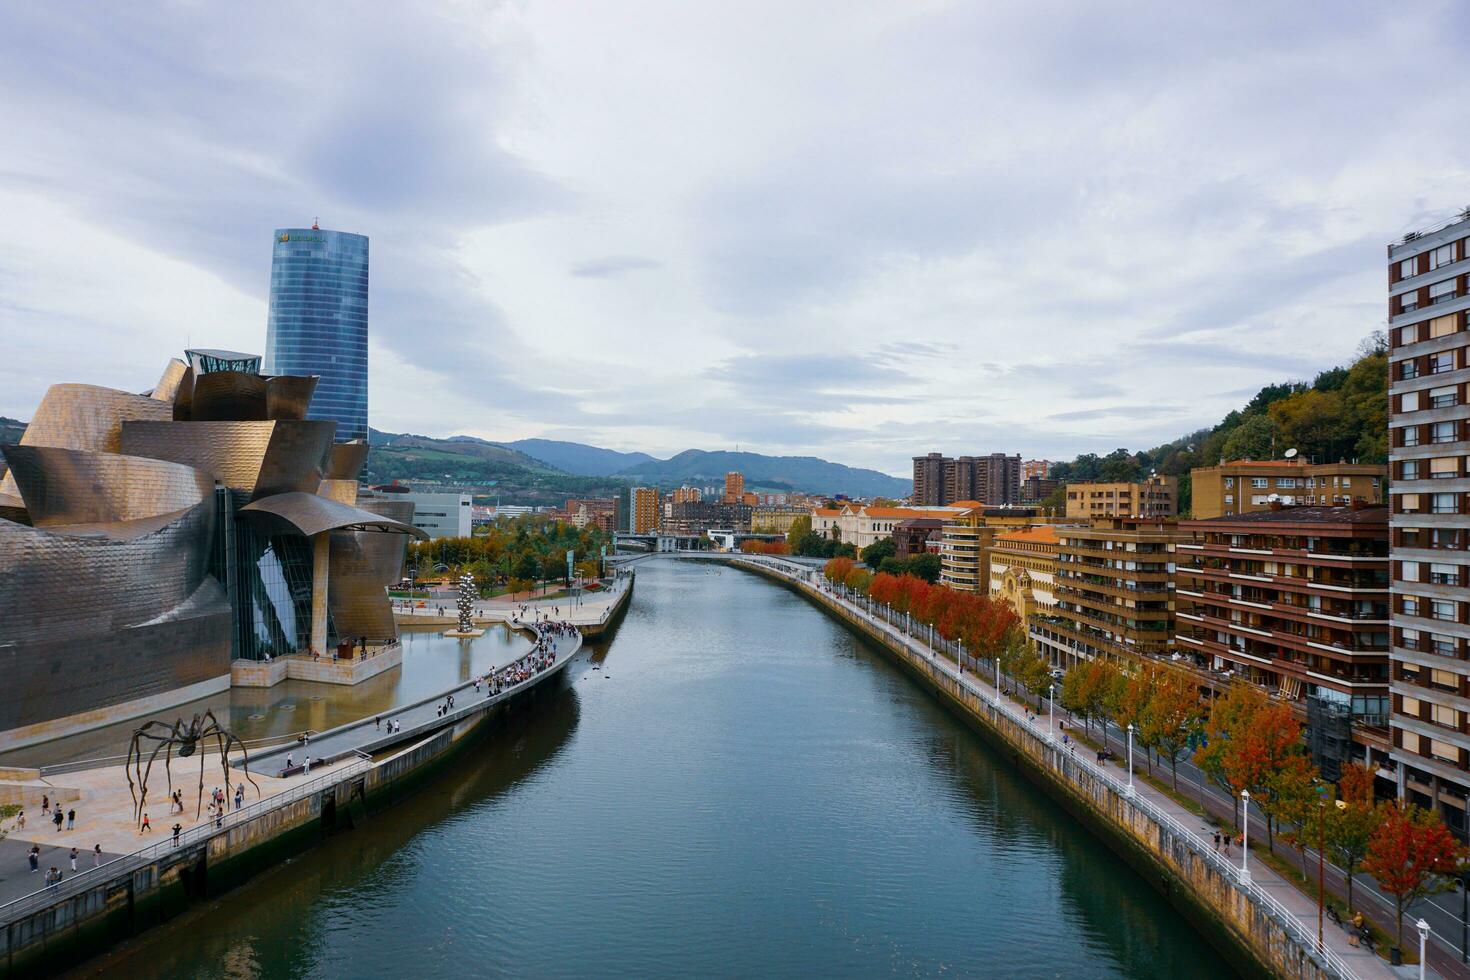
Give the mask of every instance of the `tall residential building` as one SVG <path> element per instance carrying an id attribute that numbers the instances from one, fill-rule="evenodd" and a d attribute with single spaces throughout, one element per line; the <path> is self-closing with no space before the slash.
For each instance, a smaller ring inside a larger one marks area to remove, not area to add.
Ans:
<path id="1" fill-rule="evenodd" d="M 268 375 L 315 375 L 319 377 L 307 418 L 336 421 L 336 442 L 368 438 L 368 282 L 369 242 L 366 236 L 314 227 L 277 229 L 274 237 L 264 373 Z"/>
<path id="2" fill-rule="evenodd" d="M 661 518 L 659 493 L 656 488 L 646 487 L 632 487 L 630 491 L 630 531 L 635 534 L 651 533 L 658 530 Z"/>
<path id="3" fill-rule="evenodd" d="M 987 594 L 990 586 L 990 548 L 999 535 L 1028 528 L 1034 525 L 1048 523 L 1034 508 L 987 508 L 974 501 L 965 501 L 956 506 L 960 508 L 946 520 L 942 530 L 940 553 L 941 561 L 941 583 L 957 590 Z"/>
<path id="4" fill-rule="evenodd" d="M 1029 624 L 1029 635 L 1054 665 L 1070 668 L 1080 661 L 1101 657 L 1116 660 L 1157 659 L 1168 655 L 1174 621 L 1171 577 L 1179 533 L 1174 521 L 1119 517 L 1094 519 L 1086 526 L 1059 526 L 1053 610 L 1034 614 Z"/>
<path id="5" fill-rule="evenodd" d="M 671 502 L 676 504 L 698 502 L 702 499 L 702 493 L 701 488 L 685 485 L 671 491 L 670 496 Z"/>
<path id="6" fill-rule="evenodd" d="M 946 457 L 939 453 L 931 453 L 913 458 L 914 472 L 914 488 L 912 500 L 914 506 L 947 506 L 963 501 L 975 501 L 992 506 L 1006 506 L 1019 504 L 1021 496 L 1021 460 L 1019 455 L 1008 456 L 1002 453 L 979 456 Z"/>
<path id="7" fill-rule="evenodd" d="M 1069 484 L 1066 489 L 1066 516 L 1070 519 L 1088 519 L 1101 517 L 1128 516 L 1150 518 L 1169 518 L 1177 515 L 1177 498 L 1178 482 L 1176 477 L 1154 475 L 1143 482 L 1131 483 L 1081 483 Z"/>
<path id="8" fill-rule="evenodd" d="M 744 492 L 744 477 L 740 472 L 730 471 L 725 475 L 723 501 L 727 503 L 743 503 Z"/>
<path id="9" fill-rule="evenodd" d="M 1470 555 L 1470 472 L 1470 408 L 1466 391 L 1470 376 L 1466 332 L 1470 295 L 1465 278 L 1470 266 L 1470 220 L 1463 218 L 1440 229 L 1415 235 L 1388 247 L 1390 375 L 1389 407 L 1391 484 L 1391 549 L 1394 599 L 1391 658 L 1391 739 L 1400 793 L 1422 806 L 1436 808 L 1465 839 L 1467 798 L 1470 793 Z"/>
<path id="10" fill-rule="evenodd" d="M 1378 464 L 1336 463 L 1310 463 L 1301 459 L 1260 461 L 1240 460 L 1192 470 L 1192 518 L 1202 519 L 1243 514 L 1270 509 L 1273 502 L 1289 506 L 1340 506 L 1354 503 L 1381 504 L 1385 502 L 1386 467 Z"/>
<path id="11" fill-rule="evenodd" d="M 1247 679 L 1295 706 L 1308 723 L 1310 746 L 1329 779 L 1343 763 L 1355 759 L 1377 769 L 1387 758 L 1389 573 L 1387 508 L 1379 506 L 1278 507 L 1229 517 L 1180 522 L 1176 584 L 1176 647 L 1208 672 Z"/>
<path id="12" fill-rule="evenodd" d="M 567 500 L 564 508 L 570 522 L 579 529 L 583 529 L 590 525 L 610 534 L 620 528 L 620 519 L 621 501 L 619 497 L 577 498 Z"/>
<path id="13" fill-rule="evenodd" d="M 1046 479 L 1049 475 L 1050 467 L 1054 464 L 1051 460 L 1025 460 L 1021 465 L 1021 479 L 1023 483 L 1031 478 Z"/>

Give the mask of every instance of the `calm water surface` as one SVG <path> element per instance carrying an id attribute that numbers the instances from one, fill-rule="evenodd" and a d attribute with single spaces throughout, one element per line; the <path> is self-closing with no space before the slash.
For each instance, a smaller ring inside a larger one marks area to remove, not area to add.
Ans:
<path id="1" fill-rule="evenodd" d="M 795 976 L 1211 977 L 1232 975 L 1213 950 L 1142 880 L 1030 785 L 1001 767 L 987 748 L 896 670 L 801 598 L 744 572 L 657 559 L 640 566 L 633 605 L 615 637 L 557 698 L 487 743 L 413 801 L 286 864 L 202 910 L 151 933 L 86 972 L 115 977 L 418 977 Z"/>

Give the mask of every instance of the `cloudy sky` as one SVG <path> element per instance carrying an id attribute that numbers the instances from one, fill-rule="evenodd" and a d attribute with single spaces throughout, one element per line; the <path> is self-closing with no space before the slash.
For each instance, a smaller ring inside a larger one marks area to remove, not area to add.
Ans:
<path id="1" fill-rule="evenodd" d="M 508 439 L 542 435 L 665 454 L 691 447 L 808 454 L 903 474 L 915 452 L 1012 452 L 1063 459 L 1080 451 L 1146 447 L 1215 420 L 1261 385 L 1339 364 L 1384 317 L 1385 242 L 1470 206 L 1470 108 L 1460 79 L 1470 61 L 1470 6 L 1457 3 L 1245 3 L 651 2 L 442 4 L 6 4 L 0 14 L 0 414 L 27 419 L 48 382 L 66 380 L 143 390 L 185 345 L 263 349 L 272 229 L 312 222 L 371 236 L 371 425 L 384 430 Z"/>

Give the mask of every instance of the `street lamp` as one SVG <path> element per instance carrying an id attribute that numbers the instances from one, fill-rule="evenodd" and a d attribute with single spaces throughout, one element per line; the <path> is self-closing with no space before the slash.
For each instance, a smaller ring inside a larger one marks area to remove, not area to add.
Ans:
<path id="1" fill-rule="evenodd" d="M 1133 737 L 1135 729 L 1133 724 L 1130 722 L 1127 727 L 1128 743 L 1128 774 L 1127 795 L 1131 796 L 1134 795 L 1133 772 Z"/>
<path id="2" fill-rule="evenodd" d="M 1243 789 L 1240 794 L 1242 801 L 1242 861 L 1241 876 L 1242 882 L 1248 884 L 1250 880 L 1248 865 L 1248 828 L 1250 795 L 1248 789 Z"/>
<path id="3" fill-rule="evenodd" d="M 1427 940 L 1431 931 L 1431 926 L 1421 917 L 1415 925 L 1419 935 L 1419 980 L 1425 980 L 1426 974 L 1426 965 L 1425 961 Z"/>
<path id="4" fill-rule="evenodd" d="M 1054 712 L 1056 687 L 1054 682 L 1049 686 L 1049 699 L 1048 703 L 1049 721 L 1049 737 L 1055 747 L 1056 742 L 1055 723 Z"/>
<path id="5" fill-rule="evenodd" d="M 996 704 L 999 708 L 1001 693 L 1001 666 L 1000 657 L 995 658 L 996 672 Z"/>

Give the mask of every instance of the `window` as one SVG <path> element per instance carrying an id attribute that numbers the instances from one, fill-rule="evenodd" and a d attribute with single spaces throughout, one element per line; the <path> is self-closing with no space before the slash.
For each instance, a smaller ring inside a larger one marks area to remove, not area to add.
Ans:
<path id="1" fill-rule="evenodd" d="M 1458 495 L 1453 493 L 1436 493 L 1430 495 L 1430 512 L 1436 514 L 1453 514 L 1459 512 L 1458 503 Z"/>
<path id="2" fill-rule="evenodd" d="M 1225 477 L 1224 480 L 1224 486 L 1227 488 L 1233 488 L 1235 484 L 1235 481 L 1233 477 Z"/>
<path id="3" fill-rule="evenodd" d="M 1429 394 L 1429 406 L 1436 409 L 1454 406 L 1457 402 L 1457 386 L 1453 385 L 1430 389 Z"/>
<path id="4" fill-rule="evenodd" d="M 1454 299 L 1458 293 L 1458 279 L 1453 278 L 1429 285 L 1430 304 L 1434 304 Z"/>
<path id="5" fill-rule="evenodd" d="M 1429 471 L 1431 479 L 1441 479 L 1454 478 L 1458 476 L 1459 464 L 1459 457 L 1440 457 L 1429 460 Z"/>
<path id="6" fill-rule="evenodd" d="M 1420 432 L 1418 426 L 1408 426 L 1401 429 L 1403 436 L 1402 446 L 1406 447 L 1414 447 L 1420 445 Z"/>
<path id="7" fill-rule="evenodd" d="M 1234 495 L 1228 493 L 1224 495 L 1224 504 L 1234 504 Z"/>
<path id="8" fill-rule="evenodd" d="M 1406 649 L 1412 650 L 1416 650 L 1420 648 L 1420 634 L 1418 630 L 1404 629 L 1400 631 L 1400 646 Z"/>
<path id="9" fill-rule="evenodd" d="M 1402 599 L 1402 613 L 1407 616 L 1419 616 L 1419 599 L 1415 596 L 1404 596 Z"/>
<path id="10" fill-rule="evenodd" d="M 1400 465 L 1400 479 L 1407 480 L 1416 480 L 1420 478 L 1420 461 L 1416 460 L 1405 460 Z"/>
<path id="11" fill-rule="evenodd" d="M 1429 362 L 1429 374 L 1435 374 L 1445 373 L 1455 369 L 1455 352 L 1444 352 L 1430 356 Z"/>
<path id="12" fill-rule="evenodd" d="M 1252 478 L 1252 487 L 1258 489 L 1263 489 L 1267 488 L 1269 482 L 1267 478 L 1263 477 Z"/>
<path id="13" fill-rule="evenodd" d="M 1398 497 L 1400 505 L 1399 513 L 1416 513 L 1420 512 L 1421 506 L 1421 498 L 1419 494 L 1402 494 Z"/>
<path id="14" fill-rule="evenodd" d="M 1418 338 L 1418 324 L 1413 324 L 1399 328 L 1397 333 L 1399 346 L 1409 345 L 1417 342 Z"/>
<path id="15" fill-rule="evenodd" d="M 1418 735 L 1412 732 L 1400 729 L 1399 732 L 1401 740 L 1402 746 L 1406 751 L 1413 753 L 1419 753 L 1420 745 L 1420 739 Z"/>
<path id="16" fill-rule="evenodd" d="M 1401 563 L 1400 580 L 1408 582 L 1416 582 L 1421 581 L 1421 562 L 1405 561 Z"/>
<path id="17" fill-rule="evenodd" d="M 1343 476 L 1341 479 L 1341 486 L 1344 488 L 1349 488 L 1351 485 L 1351 478 L 1347 476 Z"/>
<path id="18" fill-rule="evenodd" d="M 1457 691 L 1460 685 L 1459 676 L 1453 672 L 1439 669 L 1430 669 L 1430 683 L 1436 686 L 1442 687 Z"/>
<path id="19" fill-rule="evenodd" d="M 1453 622 L 1457 620 L 1457 612 L 1456 605 L 1453 601 L 1443 600 L 1433 600 L 1430 604 L 1431 615 L 1434 619 Z"/>
<path id="20" fill-rule="evenodd" d="M 1399 261 L 1398 266 L 1400 279 L 1405 279 L 1410 278 L 1417 274 L 1417 257 L 1412 257 Z"/>
<path id="21" fill-rule="evenodd" d="M 1430 753 L 1434 758 L 1455 764 L 1459 763 L 1460 756 L 1459 749 L 1452 744 L 1436 739 L 1430 739 Z"/>
<path id="22" fill-rule="evenodd" d="M 1429 532 L 1429 547 L 1439 549 L 1453 549 L 1458 548 L 1458 533 L 1456 529 L 1448 528 L 1431 528 Z"/>
<path id="23" fill-rule="evenodd" d="M 1433 423 L 1430 427 L 1431 443 L 1439 444 L 1457 441 L 1457 424 L 1452 421 Z"/>
<path id="24" fill-rule="evenodd" d="M 1431 718 L 1435 724 L 1450 728 L 1459 729 L 1459 713 L 1454 709 L 1443 705 L 1431 704 Z"/>
<path id="25" fill-rule="evenodd" d="M 1297 480 L 1294 478 L 1277 478 L 1276 485 L 1279 488 L 1289 488 L 1294 489 L 1297 485 Z"/>
<path id="26" fill-rule="evenodd" d="M 1421 716 L 1421 702 L 1416 698 L 1408 696 L 1403 696 L 1401 710 L 1403 714 L 1417 718 Z"/>
<path id="27" fill-rule="evenodd" d="M 1434 318 L 1429 321 L 1429 338 L 1436 338 L 1452 334 L 1457 331 L 1459 315 L 1453 313 Z"/>
<path id="28" fill-rule="evenodd" d="M 1399 376 L 1400 380 L 1412 380 L 1418 378 L 1420 374 L 1417 359 L 1411 358 L 1400 362 L 1400 366 Z"/>
<path id="29" fill-rule="evenodd" d="M 1411 291 L 1400 295 L 1400 311 L 1405 313 L 1415 311 L 1418 306 L 1418 296 L 1416 291 Z"/>
<path id="30" fill-rule="evenodd" d="M 1432 584 L 1449 585 L 1459 585 L 1459 565 L 1447 563 L 1429 563 L 1429 580 Z"/>
<path id="31" fill-rule="evenodd" d="M 1420 392 L 1416 391 L 1404 393 L 1400 397 L 1400 412 L 1410 412 L 1417 411 L 1420 406 Z"/>
<path id="32" fill-rule="evenodd" d="M 1440 656 L 1454 657 L 1456 652 L 1455 638 L 1438 634 L 1429 634 L 1429 649 Z"/>
<path id="33" fill-rule="evenodd" d="M 1429 269 L 1434 270 L 1454 263 L 1454 244 L 1452 243 L 1433 249 L 1429 254 Z"/>

